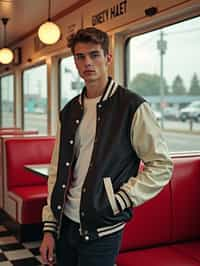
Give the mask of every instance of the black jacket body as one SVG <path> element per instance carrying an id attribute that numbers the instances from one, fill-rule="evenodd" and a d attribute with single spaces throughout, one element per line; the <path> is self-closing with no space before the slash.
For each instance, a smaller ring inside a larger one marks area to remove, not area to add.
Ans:
<path id="1" fill-rule="evenodd" d="M 130 132 L 132 121 L 137 108 L 144 102 L 143 98 L 125 89 L 118 85 L 116 90 L 113 95 L 104 100 L 101 99 L 97 106 L 97 120 L 96 133 L 93 150 L 88 171 L 82 188 L 80 208 L 80 218 L 81 234 L 86 234 L 93 239 L 98 237 L 98 228 L 114 226 L 119 223 L 124 223 L 130 219 L 132 215 L 131 209 L 129 208 L 114 214 L 105 189 L 104 178 L 109 177 L 111 181 L 114 193 L 116 193 L 125 182 L 132 176 L 136 176 L 138 171 L 140 161 L 131 143 Z M 73 166 L 76 161 L 74 154 L 74 145 L 76 132 L 83 116 L 84 104 L 83 97 L 77 96 L 63 108 L 60 114 L 61 128 L 61 133 L 57 180 L 52 194 L 51 205 L 53 212 L 58 221 L 61 219 L 65 202 L 67 190 L 69 189 L 70 181 L 73 171 Z M 57 208 L 58 205 L 63 206 L 62 211 Z M 66 162 L 70 162 L 70 165 L 67 166 Z M 67 187 L 63 190 L 63 184 Z"/>

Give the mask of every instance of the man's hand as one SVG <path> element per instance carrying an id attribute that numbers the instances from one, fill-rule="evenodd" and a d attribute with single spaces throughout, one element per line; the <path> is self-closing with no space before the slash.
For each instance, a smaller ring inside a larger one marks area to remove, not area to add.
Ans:
<path id="1" fill-rule="evenodd" d="M 54 261 L 54 254 L 55 244 L 55 240 L 52 234 L 48 232 L 47 231 L 44 235 L 40 248 L 41 258 L 42 256 L 43 263 L 49 265 L 53 265 Z"/>

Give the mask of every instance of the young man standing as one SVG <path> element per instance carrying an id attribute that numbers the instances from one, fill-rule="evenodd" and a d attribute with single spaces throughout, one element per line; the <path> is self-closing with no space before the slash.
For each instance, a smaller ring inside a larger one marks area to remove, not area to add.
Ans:
<path id="1" fill-rule="evenodd" d="M 167 148 L 162 136 L 161 131 L 148 103 L 140 96 L 127 90 L 119 85 L 108 76 L 108 68 L 112 58 L 108 51 L 109 45 L 108 35 L 104 32 L 95 28 L 80 29 L 71 39 L 69 45 L 74 56 L 75 63 L 80 75 L 85 80 L 85 86 L 81 94 L 70 101 L 60 113 L 56 142 L 49 171 L 48 188 L 49 188 L 48 203 L 43 209 L 44 235 L 40 250 L 44 262 L 51 265 L 53 258 L 53 252 L 56 248 L 57 266 L 113 266 L 119 250 L 123 229 L 126 223 L 132 216 L 131 208 L 139 205 L 157 195 L 168 182 L 172 171 L 172 163 L 169 157 Z M 138 172 L 140 161 L 144 164 L 143 172 Z"/>

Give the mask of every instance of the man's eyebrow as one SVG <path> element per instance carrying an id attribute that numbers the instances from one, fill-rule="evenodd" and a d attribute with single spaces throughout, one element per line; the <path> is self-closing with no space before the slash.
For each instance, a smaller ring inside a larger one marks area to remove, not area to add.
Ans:
<path id="1" fill-rule="evenodd" d="M 76 53 L 74 54 L 75 56 L 80 55 L 84 55 L 84 53 Z"/>
<path id="2" fill-rule="evenodd" d="M 88 53 L 100 53 L 102 51 L 98 50 L 93 50 Z"/>
<path id="3" fill-rule="evenodd" d="M 101 53 L 101 51 L 99 50 L 93 50 L 91 51 L 87 52 L 89 53 L 84 53 L 78 52 L 74 54 L 75 56 L 78 55 L 84 55 L 94 53 Z"/>

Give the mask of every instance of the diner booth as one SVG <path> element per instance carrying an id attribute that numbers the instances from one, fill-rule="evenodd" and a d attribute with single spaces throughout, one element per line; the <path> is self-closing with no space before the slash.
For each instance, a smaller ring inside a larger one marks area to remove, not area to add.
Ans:
<path id="1" fill-rule="evenodd" d="M 35 165 L 48 165 L 50 162 L 51 156 L 55 138 L 50 136 L 24 135 L 18 135 L 9 136 L 0 137 L 1 142 L 0 165 L 1 196 L 1 208 L 7 225 L 16 235 L 20 241 L 27 241 L 41 238 L 41 215 L 43 206 L 46 204 L 47 192 L 47 178 L 45 178 L 38 173 L 32 172 L 26 166 Z"/>
<path id="2" fill-rule="evenodd" d="M 200 156 L 196 153 L 191 154 L 173 155 L 172 158 L 174 165 L 173 175 L 170 181 L 162 191 L 156 197 L 140 206 L 132 209 L 134 218 L 125 226 L 120 252 L 117 258 L 117 266 L 131 266 L 150 265 L 148 266 L 173 265 L 175 261 L 179 265 L 200 265 L 200 257 L 199 253 L 200 243 L 200 203 L 199 199 L 200 191 Z M 52 152 L 55 141 L 55 137 L 45 136 L 18 136 L 6 137 L 1 138 L 1 168 L 1 185 L 3 188 L 3 197 L 1 205 L 4 221 L 7 227 L 14 232 L 20 242 L 36 240 L 40 239 L 42 235 L 41 232 L 42 227 L 41 218 L 42 207 L 46 204 L 47 192 L 47 177 L 48 173 L 38 173 L 36 168 L 43 165 L 47 166 L 50 162 Z M 139 171 L 143 171 L 142 163 Z"/>

